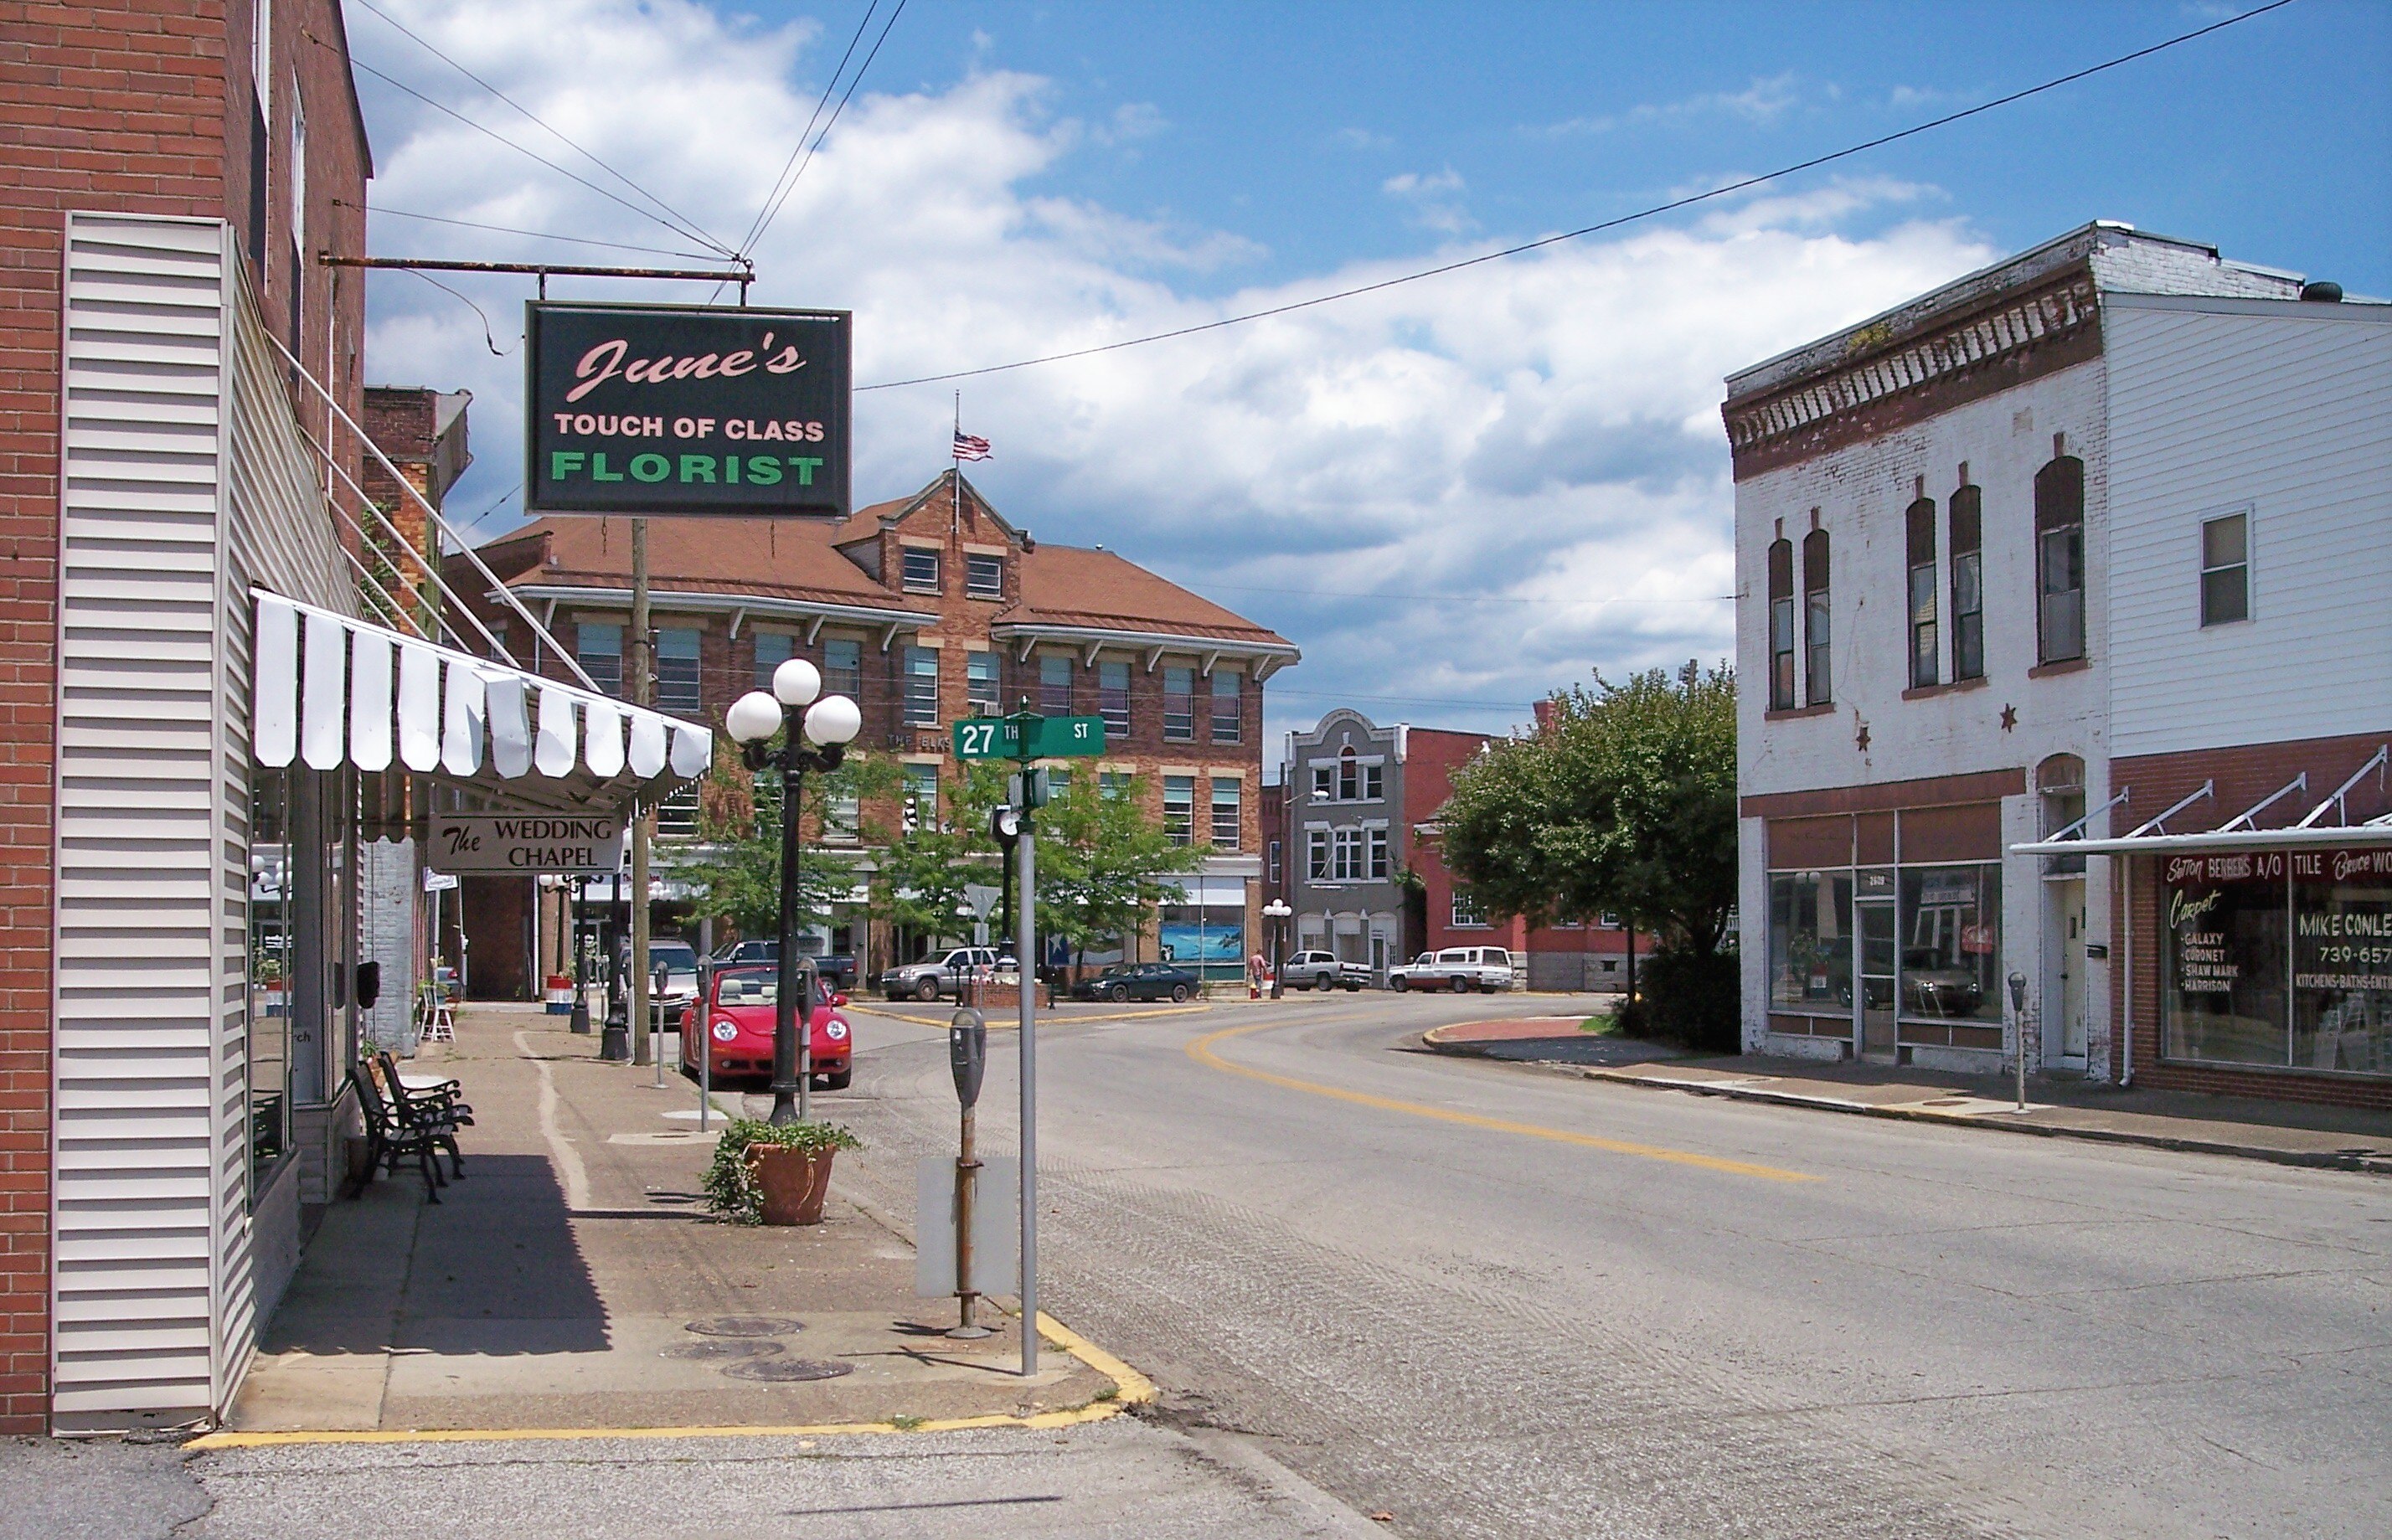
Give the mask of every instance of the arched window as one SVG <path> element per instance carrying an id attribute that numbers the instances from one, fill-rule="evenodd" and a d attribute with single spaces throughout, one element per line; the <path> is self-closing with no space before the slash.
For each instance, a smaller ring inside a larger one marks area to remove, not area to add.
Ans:
<path id="1" fill-rule="evenodd" d="M 2056 458 L 2039 471 L 2034 479 L 2038 612 L 2038 662 L 2045 664 L 2080 659 L 2086 655 L 2084 564 L 2084 465 L 2080 459 L 2059 452 L 2063 442 L 2055 438 Z"/>
<path id="2" fill-rule="evenodd" d="M 1952 643 L 1953 679 L 1959 681 L 1984 677 L 1982 611 L 1982 491 L 1975 485 L 1963 485 L 1954 492 L 1948 507 L 1952 601 L 1954 626 Z"/>
<path id="3" fill-rule="evenodd" d="M 2049 756 L 2036 768 L 2035 780 L 2041 804 L 2041 836 L 2047 839 L 2084 820 L 2087 809 L 2084 760 L 2074 754 L 2061 753 Z M 2047 858 L 2044 868 L 2047 874 L 2076 874 L 2086 872 L 2085 855 L 2074 852 Z"/>
<path id="4" fill-rule="evenodd" d="M 1807 648 L 1806 701 L 1813 705 L 1831 704 L 1833 697 L 1830 640 L 1829 537 L 1824 529 L 1814 529 L 1806 537 L 1802 550 L 1803 585 L 1806 603 L 1805 640 Z"/>
<path id="5" fill-rule="evenodd" d="M 1781 537 L 1768 548 L 1768 619 L 1770 644 L 1770 710 L 1787 710 L 1795 707 L 1795 618 L 1792 545 Z"/>
<path id="6" fill-rule="evenodd" d="M 1910 685 L 1914 688 L 1930 687 L 1940 682 L 1940 641 L 1938 625 L 1938 588 L 1936 566 L 1936 508 L 1933 501 L 1921 495 L 1906 510 L 1907 592 L 1910 644 Z"/>
<path id="7" fill-rule="evenodd" d="M 1358 770 L 1355 750 L 1350 744 L 1341 748 L 1338 762 L 1337 798 L 1343 802 L 1359 798 Z"/>

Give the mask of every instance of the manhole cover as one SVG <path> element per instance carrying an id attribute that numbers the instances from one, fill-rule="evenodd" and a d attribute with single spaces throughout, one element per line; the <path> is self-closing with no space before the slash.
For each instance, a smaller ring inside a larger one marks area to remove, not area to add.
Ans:
<path id="1" fill-rule="evenodd" d="M 781 1336 L 804 1329 L 803 1322 L 788 1318 L 751 1316 L 730 1316 L 687 1323 L 685 1330 L 701 1336 L 722 1338 L 762 1338 Z"/>
<path id="2" fill-rule="evenodd" d="M 729 1376 L 749 1380 L 781 1382 L 827 1379 L 851 1374 L 853 1365 L 847 1362 L 792 1359 L 761 1358 L 742 1360 L 724 1365 L 722 1372 Z"/>
<path id="3" fill-rule="evenodd" d="M 672 1345 L 661 1351 L 661 1356 L 681 1360 L 740 1359 L 778 1355 L 786 1351 L 782 1343 L 770 1339 L 708 1337 Z"/>

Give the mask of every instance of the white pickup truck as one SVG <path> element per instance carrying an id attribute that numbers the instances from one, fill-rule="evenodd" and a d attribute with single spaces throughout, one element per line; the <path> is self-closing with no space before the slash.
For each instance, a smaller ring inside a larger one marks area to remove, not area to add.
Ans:
<path id="1" fill-rule="evenodd" d="M 1350 991 L 1358 991 L 1373 983 L 1372 971 L 1367 964 L 1343 961 L 1328 951 L 1311 950 L 1297 952 L 1286 959 L 1283 968 L 1284 989 L 1298 989 L 1307 987 L 1323 991 L 1341 987 Z"/>
<path id="2" fill-rule="evenodd" d="M 1441 989 L 1458 992 L 1475 990 L 1507 991 L 1513 985 L 1512 960 L 1508 949 L 1498 947 L 1463 947 L 1422 953 L 1411 963 L 1389 969 L 1389 985 L 1398 991 Z"/>

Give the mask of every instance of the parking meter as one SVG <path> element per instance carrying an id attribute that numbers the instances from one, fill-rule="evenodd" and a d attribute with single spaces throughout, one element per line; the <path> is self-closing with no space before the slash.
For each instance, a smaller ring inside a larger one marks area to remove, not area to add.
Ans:
<path id="1" fill-rule="evenodd" d="M 968 1111 L 975 1106 L 982 1086 L 985 1068 L 986 1027 L 981 1012 L 968 1008 L 956 1012 L 949 1031 L 951 1069 L 961 1106 Z"/>

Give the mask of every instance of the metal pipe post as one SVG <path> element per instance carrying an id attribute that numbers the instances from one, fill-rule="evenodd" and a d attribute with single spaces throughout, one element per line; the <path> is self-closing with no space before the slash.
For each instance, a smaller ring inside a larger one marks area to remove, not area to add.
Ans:
<path id="1" fill-rule="evenodd" d="M 1026 807 L 1018 845 L 1020 865 L 1017 918 L 1017 961 L 1020 978 L 1019 1017 L 1020 1289 L 1021 1373 L 1025 1378 L 1036 1374 L 1038 1346 L 1036 1272 L 1037 1259 L 1036 1120 L 1034 1026 L 1036 990 L 1035 877 L 1034 834 L 1031 816 Z"/>
<path id="2" fill-rule="evenodd" d="M 651 812 L 644 805 L 636 808 L 631 839 L 630 996 L 629 1008 L 630 1056 L 632 1063 L 645 1063 L 652 1049 L 650 1039 L 649 959 L 651 917 L 649 901 Z M 631 520 L 632 584 L 630 623 L 632 655 L 631 702 L 643 707 L 651 704 L 652 657 L 651 652 L 646 519 Z"/>
<path id="3" fill-rule="evenodd" d="M 959 1302 L 959 1322 L 947 1335 L 952 1338 L 967 1339 L 988 1336 L 988 1329 L 976 1324 L 972 1237 L 978 1171 L 982 1168 L 976 1156 L 976 1109 L 968 1104 L 961 1110 L 959 1151 L 956 1177 L 956 1291 Z"/>
<path id="4" fill-rule="evenodd" d="M 712 920 L 708 917 L 700 920 L 700 954 L 696 986 L 697 995 L 693 1006 L 697 1039 L 696 1045 L 700 1089 L 699 1127 L 701 1132 L 708 1132 L 710 1124 L 711 1001 L 714 990 L 711 952 Z"/>
<path id="5" fill-rule="evenodd" d="M 810 1027 L 810 999 L 800 1002 L 801 971 L 797 955 L 799 866 L 801 854 L 799 814 L 802 772 L 793 762 L 800 725 L 790 720 L 785 730 L 790 743 L 782 755 L 783 786 L 777 973 L 773 1091 L 775 1102 L 769 1119 L 774 1125 L 786 1125 L 805 1119 L 810 1059 L 800 1023 Z"/>

